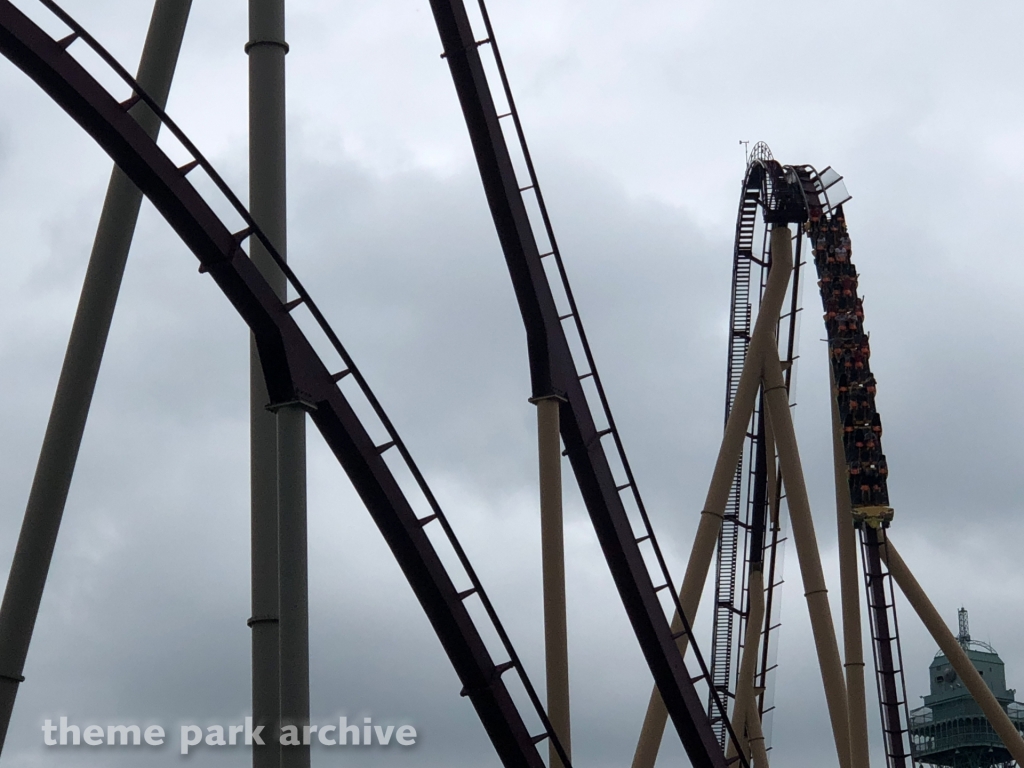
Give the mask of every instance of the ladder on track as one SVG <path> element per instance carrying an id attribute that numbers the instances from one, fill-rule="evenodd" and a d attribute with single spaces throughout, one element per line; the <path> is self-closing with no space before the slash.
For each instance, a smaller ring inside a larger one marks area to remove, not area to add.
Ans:
<path id="1" fill-rule="evenodd" d="M 883 568 L 879 550 L 885 543 L 880 541 L 876 530 L 866 526 L 860 530 L 861 547 L 876 680 L 883 727 L 883 743 L 888 768 L 907 768 L 910 755 L 908 751 L 909 739 L 909 715 L 901 649 L 895 606 L 894 584 L 891 574 Z"/>
<path id="2" fill-rule="evenodd" d="M 761 693 L 756 701 L 762 715 L 771 710 L 768 677 L 772 671 L 770 647 L 779 612 L 775 589 L 781 584 L 776 575 L 778 551 L 785 540 L 776 521 L 769 521 L 767 511 L 766 478 L 757 476 L 755 466 L 763 415 L 759 398 L 748 426 L 747 438 L 730 491 L 718 541 L 712 626 L 711 667 L 715 690 L 724 698 L 733 698 L 735 687 L 736 663 L 741 652 L 747 613 L 747 571 L 753 559 L 765 561 L 766 610 L 756 677 Z M 755 304 L 759 305 L 766 283 L 770 259 L 768 229 L 762 232 L 759 258 L 753 255 L 760 213 L 764 205 L 763 169 L 759 161 L 750 163 L 743 185 L 737 220 L 734 253 L 725 413 L 726 422 L 731 412 L 750 340 Z M 788 345 L 779 355 L 784 362 L 793 362 L 795 347 L 795 325 L 791 322 L 783 334 L 780 319 L 780 339 Z M 756 519 L 763 532 L 760 552 L 751 552 L 751 533 Z M 724 723 L 714 718 L 709 696 L 709 710 L 721 742 L 725 739 Z M 798 294 L 793 282 L 791 315 L 797 311 Z M 785 370 L 787 389 L 791 379 L 791 367 Z M 753 282 L 755 268 L 758 276 L 755 295 Z M 762 156 L 770 160 L 770 154 L 764 146 Z M 799 274 L 799 254 L 794 282 Z"/>
<path id="3" fill-rule="evenodd" d="M 719 536 L 716 561 L 715 597 L 712 630 L 711 657 L 711 672 L 714 689 L 722 699 L 732 698 L 733 694 L 732 668 L 734 628 L 736 613 L 735 603 L 736 583 L 735 574 L 738 560 L 742 475 L 742 467 L 738 465 Z M 712 723 L 721 745 L 725 746 L 726 732 L 724 723 L 720 717 L 715 717 L 710 699 L 708 712 L 712 714 Z"/>
<path id="4" fill-rule="evenodd" d="M 722 523 L 717 546 L 711 646 L 711 672 L 713 689 L 723 701 L 733 696 L 734 629 L 736 614 L 736 573 L 738 557 L 743 485 L 743 459 L 737 465 Z M 740 377 L 746 358 L 752 326 L 751 277 L 751 257 L 759 195 L 745 190 L 742 200 L 734 255 L 729 337 L 725 415 L 726 422 L 733 407 Z M 719 742 L 724 748 L 726 737 L 725 721 L 716 712 L 709 691 L 708 710 Z"/>

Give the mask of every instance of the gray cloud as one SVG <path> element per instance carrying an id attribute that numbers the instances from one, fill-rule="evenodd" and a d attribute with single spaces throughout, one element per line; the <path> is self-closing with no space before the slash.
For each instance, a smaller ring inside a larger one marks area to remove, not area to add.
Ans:
<path id="1" fill-rule="evenodd" d="M 945 617 L 967 604 L 975 636 L 992 641 L 1008 664 L 1008 683 L 1021 685 L 1019 516 L 1018 288 L 1024 269 L 1012 259 L 1021 162 L 1016 5 L 1006 4 L 977 17 L 934 5 L 827 7 L 792 1 L 766 16 L 758 5 L 495 3 L 492 12 L 578 299 L 628 450 L 676 574 L 683 568 L 720 435 L 732 226 L 742 162 L 737 139 L 767 139 L 782 161 L 835 165 L 856 195 L 848 210 L 867 313 L 897 514 L 892 536 Z M 444 504 L 539 684 L 542 660 L 538 542 L 534 516 L 533 429 L 522 327 L 426 4 L 302 2 L 290 15 L 291 259 L 366 373 Z M 248 709 L 247 331 L 166 225 L 146 206 L 129 267 L 5 757 L 13 767 L 55 764 L 38 731 L 43 718 L 67 714 L 80 721 L 213 722 L 241 717 Z M 110 165 L 101 152 L 19 72 L 0 66 L 0 201 L 8 300 L 0 304 L 0 424 L 0 556 L 12 551 Z M 378 721 L 414 723 L 424 736 L 416 749 L 344 753 L 352 765 L 497 765 L 495 756 L 410 590 L 337 465 L 310 430 L 311 622 L 314 718 L 371 715 Z M 575 749 L 580 765 L 623 765 L 630 758 L 651 683 L 574 487 L 566 489 Z M 196 4 L 171 110 L 240 191 L 245 186 L 245 4 Z M 834 761 L 793 552 L 787 562 L 772 751 L 777 763 L 801 767 Z M 815 295 L 806 289 L 796 400 L 798 429 L 830 585 L 837 597 L 825 360 Z M 103 2 L 68 4 L 131 67 L 137 58 L 149 11 Z M 901 602 L 908 694 L 917 703 L 934 645 Z M 164 764 L 172 753 L 58 752 L 61 765 Z M 247 765 L 244 750 L 190 758 L 194 765 Z M 670 732 L 662 763 L 683 754 Z M 697 628 L 709 637 L 707 602 Z"/>

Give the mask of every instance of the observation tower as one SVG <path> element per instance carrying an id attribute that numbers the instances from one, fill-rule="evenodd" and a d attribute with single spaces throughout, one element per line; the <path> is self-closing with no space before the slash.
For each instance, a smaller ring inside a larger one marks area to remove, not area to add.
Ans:
<path id="1" fill-rule="evenodd" d="M 910 730 L 915 758 L 920 764 L 958 768 L 1008 768 L 1016 764 L 953 668 L 945 654 L 939 651 L 929 666 L 930 694 L 923 697 L 925 705 L 910 712 Z M 1017 729 L 1024 733 L 1024 705 L 1015 701 L 1015 690 L 1006 688 L 1004 663 L 994 649 L 986 643 L 970 639 L 967 609 L 961 608 L 958 613 L 959 629 L 957 640 Z"/>

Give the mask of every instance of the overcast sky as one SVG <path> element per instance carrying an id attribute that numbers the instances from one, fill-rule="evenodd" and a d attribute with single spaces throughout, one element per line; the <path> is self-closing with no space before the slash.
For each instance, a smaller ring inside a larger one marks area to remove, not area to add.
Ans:
<path id="1" fill-rule="evenodd" d="M 1024 273 L 1017 238 L 1024 166 L 1019 3 L 867 2 L 848 4 L 492 0 L 490 10 L 573 285 L 627 450 L 677 579 L 682 574 L 721 435 L 733 226 L 744 159 L 741 140 L 766 140 L 781 162 L 837 168 L 855 197 L 846 210 L 861 279 L 894 505 L 893 539 L 949 623 L 967 605 L 975 638 L 993 643 L 1007 664 L 1007 683 L 1024 687 L 1024 619 L 1019 548 L 1024 528 L 1020 334 Z M 288 5 L 290 259 L 359 363 L 447 510 L 538 684 L 543 679 L 534 435 L 524 332 L 426 0 L 295 0 Z M 150 205 L 144 206 L 5 753 L 5 766 L 131 766 L 174 763 L 178 724 L 237 723 L 249 710 L 247 328 Z M 314 765 L 497 766 L 498 760 L 410 589 L 339 466 L 309 429 L 310 590 L 313 722 L 369 716 L 377 723 L 415 725 L 421 737 L 413 748 L 314 750 Z M 14 547 L 111 164 L 83 132 L 11 64 L 0 62 L 0 223 L 7 288 L 0 312 L 0 561 L 6 567 Z M 567 550 L 575 764 L 600 768 L 629 764 L 651 681 L 566 466 Z M 168 109 L 242 195 L 246 189 L 246 8 L 244 0 L 196 0 Z M 801 768 L 835 764 L 795 556 L 787 556 L 772 746 L 775 764 Z M 838 598 L 826 359 L 818 297 L 806 291 L 795 397 L 797 428 L 835 610 Z M 40 725 L 63 714 L 77 724 L 157 723 L 174 732 L 164 750 L 45 749 Z M 150 3 L 67 0 L 68 9 L 134 70 L 150 14 Z M 910 702 L 919 704 L 935 646 L 902 601 L 899 609 Z M 192 754 L 194 766 L 246 766 L 243 748 Z M 660 765 L 686 764 L 676 736 L 669 731 Z M 877 715 L 872 710 L 873 754 L 881 766 Z M 698 622 L 708 643 L 707 603 Z"/>

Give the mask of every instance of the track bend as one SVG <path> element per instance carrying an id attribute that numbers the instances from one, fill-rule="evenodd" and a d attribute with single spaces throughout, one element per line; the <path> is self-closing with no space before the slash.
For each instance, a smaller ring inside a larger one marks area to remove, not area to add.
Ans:
<path id="1" fill-rule="evenodd" d="M 0 52 L 30 77 L 90 135 L 145 194 L 200 261 L 200 270 L 211 276 L 253 332 L 273 408 L 288 403 L 301 402 L 347 474 L 385 538 L 437 634 L 504 766 L 538 768 L 545 765 L 535 744 L 553 735 L 546 713 L 494 609 L 443 512 L 390 420 L 337 336 L 298 279 L 223 180 L 180 129 L 96 40 L 51 0 L 38 0 L 70 29 L 70 35 L 55 41 L 8 0 L 0 0 Z M 127 110 L 142 100 L 194 158 L 180 169 L 141 128 Z M 90 47 L 131 88 L 131 98 L 120 103 L 68 51 L 78 39 Z M 248 237 L 258 238 L 287 278 L 297 297 L 286 303 L 279 299 L 241 247 Z M 233 234 L 185 176 L 197 167 L 202 168 L 248 226 Z M 304 305 L 345 367 L 332 374 L 301 329 L 291 312 Z M 429 505 L 430 514 L 419 516 L 384 458 L 389 449 L 398 454 Z M 509 659 L 496 664 L 466 606 L 467 599 L 479 599 Z M 530 732 L 501 676 L 515 668 L 540 723 L 540 734 Z M 429 525 L 439 525 L 465 573 L 456 575 L 468 588 L 459 589 L 426 533 Z M 362 423 L 338 383 L 350 375 L 380 423 L 376 425 Z M 370 437 L 369 428 L 386 431 L 389 440 L 377 445 Z M 556 750 L 567 767 L 570 763 L 556 738 Z"/>
<path id="2" fill-rule="evenodd" d="M 830 360 L 843 435 L 852 521 L 859 530 L 886 756 L 889 768 L 904 768 L 909 760 L 906 699 L 892 579 L 882 568 L 884 542 L 877 532 L 892 520 L 887 483 L 888 467 L 881 449 L 881 422 L 875 407 L 875 381 L 869 366 L 870 349 L 868 336 L 863 330 L 863 304 L 857 293 L 857 273 L 851 261 L 851 245 L 842 206 L 849 197 L 839 175 L 829 167 L 820 173 L 810 166 L 781 166 L 762 142 L 752 151 L 741 195 L 735 242 L 726 412 L 728 418 L 749 340 L 753 302 L 751 274 L 757 264 L 764 278 L 770 266 L 770 255 L 763 247 L 760 260 L 754 255 L 755 227 L 761 207 L 766 225 L 773 222 L 801 223 L 811 242 L 824 310 Z M 735 678 L 730 669 L 737 648 L 733 638 L 734 615 L 745 621 L 744 590 L 736 594 L 736 576 L 739 569 L 739 529 L 743 529 L 746 568 L 763 568 L 761 548 L 771 564 L 766 585 L 766 616 L 758 675 L 761 715 L 771 710 L 765 707 L 771 631 L 776 627 L 771 610 L 779 534 L 777 511 L 782 498 L 776 493 L 773 505 L 765 486 L 772 486 L 764 470 L 764 433 L 759 406 L 754 412 L 747 437 L 748 444 L 738 466 L 719 541 L 712 661 L 715 685 L 723 695 L 732 695 Z M 795 361 L 797 291 L 794 287 L 789 313 L 780 317 L 779 342 L 784 343 L 783 321 L 789 320 L 786 360 Z M 798 238 L 794 286 L 799 278 L 801 234 Z M 741 497 L 746 489 L 746 515 L 741 518 Z M 771 529 L 773 539 L 766 544 L 765 531 Z M 776 476 L 775 489 L 783 487 Z"/>
<path id="3" fill-rule="evenodd" d="M 819 173 L 812 166 L 782 166 L 774 160 L 765 145 L 758 143 L 752 153 L 740 203 L 734 266 L 727 408 L 732 405 L 734 372 L 741 368 L 749 326 L 750 296 L 750 260 L 767 270 L 769 258 L 756 259 L 752 253 L 757 206 L 763 206 L 765 223 L 776 221 L 801 223 L 810 241 L 819 280 L 836 399 L 842 425 L 848 483 L 854 526 L 860 530 L 861 550 L 887 768 L 905 768 L 911 760 L 907 730 L 908 715 L 893 584 L 890 574 L 882 568 L 884 540 L 877 532 L 891 522 L 893 515 L 888 493 L 888 467 L 881 445 L 881 421 L 875 406 L 876 382 L 869 365 L 870 339 L 863 329 L 863 303 L 857 293 L 858 276 L 852 261 L 852 248 L 842 206 L 849 198 L 840 176 L 830 167 Z M 731 507 L 735 525 L 745 529 L 747 552 L 756 553 L 765 522 L 763 478 L 757 474 L 758 444 L 763 439 L 757 411 L 748 436 L 751 478 L 744 478 L 743 463 L 738 466 Z M 727 671 L 734 645 L 715 639 L 713 661 L 719 673 L 715 680 L 725 693 L 734 681 Z M 736 564 L 735 543 L 720 539 L 718 589 L 734 590 L 735 574 L 723 567 L 723 551 L 731 556 L 731 566 Z M 759 672 L 759 685 L 763 690 L 768 666 L 768 641 L 772 625 L 769 611 L 764 630 L 765 641 Z M 749 482 L 747 520 L 739 523 L 740 483 Z M 731 617 L 719 621 L 716 615 L 715 632 L 731 632 Z M 793 359 L 795 331 L 790 318 L 788 358 Z M 744 613 L 735 605 L 726 603 L 732 592 L 727 592 L 721 606 L 723 611 Z M 797 309 L 795 292 L 789 316 L 795 316 Z M 735 536 L 725 525 L 721 537 Z M 776 582 L 770 574 L 768 589 Z"/>
<path id="4" fill-rule="evenodd" d="M 565 402 L 559 410 L 561 438 L 611 573 L 652 675 L 694 768 L 726 768 L 726 757 L 696 688 L 695 680 L 708 684 L 714 707 L 731 738 L 736 739 L 725 714 L 724 700 L 710 684 L 710 672 L 697 647 L 625 453 L 565 270 L 485 3 L 477 0 L 483 29 L 475 34 L 464 0 L 431 0 L 432 10 L 469 133 L 487 199 L 525 325 L 534 399 L 555 397 Z M 693 650 L 701 675 L 692 677 L 676 644 L 684 636 Z M 666 589 L 673 609 L 682 619 L 682 631 L 674 632 L 657 594 Z M 493 92 L 480 53 L 488 48 L 499 82 Z M 614 449 L 606 451 L 603 437 L 612 438 Z M 502 120 L 511 122 L 508 142 Z M 515 165 L 525 168 L 525 177 L 518 177 Z M 636 531 L 629 511 L 640 520 Z M 648 568 L 645 548 L 655 566 Z M 583 384 L 593 388 L 589 398 Z M 495 102 L 504 104 L 500 114 Z M 583 351 L 574 356 L 573 347 Z"/>
<path id="5" fill-rule="evenodd" d="M 748 575 L 752 566 L 764 572 L 765 612 L 755 676 L 758 710 L 763 718 L 773 710 L 774 647 L 780 625 L 779 603 L 775 590 L 781 583 L 781 553 L 785 538 L 778 510 L 783 502 L 781 477 L 768 458 L 763 401 L 759 396 L 754 409 L 721 524 L 717 549 L 712 628 L 711 667 L 715 690 L 723 697 L 735 697 L 737 669 L 733 666 L 741 650 L 736 639 L 744 637 L 748 611 Z M 789 185 L 786 168 L 775 161 L 768 146 L 760 141 L 752 149 L 742 187 L 735 232 L 725 402 L 725 424 L 732 411 L 753 328 L 755 307 L 759 307 L 771 264 L 769 228 L 761 225 L 767 218 L 777 217 L 778 197 Z M 802 269 L 802 236 L 796 235 L 794 267 L 785 313 L 778 319 L 777 336 L 787 392 L 791 386 L 797 348 Z M 801 167 L 796 178 L 807 186 L 802 195 L 815 200 L 813 169 Z M 725 744 L 725 728 L 709 700 L 708 710 L 721 743 Z M 798 205 L 789 216 L 802 219 L 803 207 Z M 769 722 L 765 720 L 765 737 L 770 738 Z M 774 486 L 769 482 L 769 471 L 774 475 Z"/>

